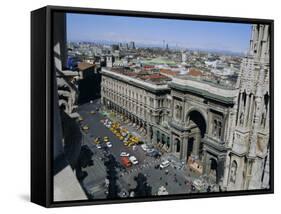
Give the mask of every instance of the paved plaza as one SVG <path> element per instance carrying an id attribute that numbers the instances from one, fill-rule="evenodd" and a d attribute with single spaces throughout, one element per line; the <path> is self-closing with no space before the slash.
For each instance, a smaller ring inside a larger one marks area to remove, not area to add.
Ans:
<path id="1" fill-rule="evenodd" d="M 164 186 L 169 194 L 184 194 L 198 192 L 198 190 L 193 187 L 192 182 L 198 177 L 188 170 L 187 166 L 182 164 L 174 157 L 168 154 L 163 154 L 161 158 L 156 158 L 147 156 L 139 144 L 133 148 L 124 146 L 123 142 L 116 137 L 101 121 L 108 118 L 98 100 L 93 102 L 80 105 L 78 111 L 83 119 L 80 123 L 81 128 L 85 125 L 89 126 L 89 130 L 83 132 L 83 147 L 89 148 L 92 152 L 92 156 L 93 164 L 92 164 L 81 169 L 85 172 L 85 177 L 80 181 L 92 199 L 100 199 L 109 197 L 109 188 L 110 184 L 106 184 L 106 180 L 114 181 L 114 186 L 111 188 L 115 188 L 117 192 L 114 196 L 124 197 L 128 197 L 131 192 L 136 192 L 139 188 L 144 189 L 147 187 L 148 191 L 138 193 L 141 196 L 157 195 L 160 187 Z M 125 168 L 120 161 L 120 152 L 126 152 L 136 157 L 139 163 L 128 168 Z M 101 142 L 102 148 L 98 149 L 94 143 L 94 140 L 98 137 L 102 138 L 107 135 L 113 146 L 109 149 Z M 165 158 L 171 161 L 171 165 L 163 170 L 159 169 L 159 165 Z M 138 133 L 137 129 L 127 124 L 127 127 L 131 133 L 137 134 Z M 206 191 L 206 188 L 201 190 L 202 192 Z M 144 138 L 140 133 L 140 137 Z M 92 114 L 94 110 L 96 113 Z M 117 121 L 118 117 L 115 118 Z"/>

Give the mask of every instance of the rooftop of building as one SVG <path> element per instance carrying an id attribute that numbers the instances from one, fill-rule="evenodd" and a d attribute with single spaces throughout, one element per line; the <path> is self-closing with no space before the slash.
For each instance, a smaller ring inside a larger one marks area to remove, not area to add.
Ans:
<path id="1" fill-rule="evenodd" d="M 187 74 L 191 76 L 198 77 L 199 76 L 203 76 L 203 72 L 201 70 L 194 68 L 190 68 Z"/>
<path id="2" fill-rule="evenodd" d="M 167 75 L 170 76 L 176 76 L 180 73 L 177 71 L 173 71 L 170 69 L 163 69 L 165 68 L 159 70 L 161 74 Z"/>
<path id="3" fill-rule="evenodd" d="M 235 89 L 235 84 L 229 84 L 224 80 L 218 79 L 214 76 L 209 77 L 210 73 L 203 73 L 200 77 L 200 75 L 194 76 L 186 74 L 178 75 L 171 78 L 160 73 L 151 73 L 148 71 L 143 70 L 137 71 L 132 70 L 129 68 L 126 69 L 122 68 L 103 68 L 102 71 L 103 74 L 108 75 L 120 80 L 128 82 L 140 87 L 145 88 L 149 90 L 156 91 L 160 90 L 163 91 L 169 90 L 169 88 L 174 88 L 183 91 L 187 91 L 198 94 L 224 103 L 231 104 L 234 102 L 234 98 L 237 94 L 237 89 Z"/>
<path id="4" fill-rule="evenodd" d="M 167 83 L 168 82 L 172 80 L 171 78 L 164 75 L 158 72 L 159 73 L 153 72 L 155 71 L 141 70 L 134 70 L 129 68 L 119 67 L 111 67 L 113 68 L 108 68 L 106 69 L 115 73 L 121 74 L 136 79 L 156 85 L 166 85 Z"/>
<path id="5" fill-rule="evenodd" d="M 234 80 L 227 79 L 223 79 L 219 77 L 215 76 L 211 74 L 203 74 L 205 75 L 200 75 L 196 76 L 192 75 L 180 75 L 175 78 L 176 79 L 185 80 L 189 80 L 197 82 L 201 82 L 202 84 L 206 84 L 211 85 L 214 87 L 220 88 L 223 89 L 228 89 L 230 90 L 235 89 L 236 83 Z"/>

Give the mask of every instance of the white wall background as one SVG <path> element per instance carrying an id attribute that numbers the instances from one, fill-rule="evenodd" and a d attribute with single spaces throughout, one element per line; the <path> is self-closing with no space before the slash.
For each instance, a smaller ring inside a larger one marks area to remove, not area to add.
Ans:
<path id="1" fill-rule="evenodd" d="M 230 1 L 220 0 L 172 0 L 168 1 L 160 0 L 85 0 L 81 1 L 67 0 L 2 0 L 1 4 L 0 21 L 0 52 L 1 56 L 0 81 L 0 110 L 1 114 L 0 131 L 0 160 L 0 207 L 1 213 L 68 213 L 116 213 L 174 213 L 178 212 L 191 213 L 275 213 L 281 198 L 280 187 L 281 182 L 280 171 L 280 144 L 281 135 L 280 114 L 281 102 L 278 98 L 281 88 L 280 64 L 281 54 L 280 44 L 281 32 L 281 18 L 279 0 L 258 0 L 252 1 L 248 0 L 234 0 Z M 170 201 L 108 205 L 91 206 L 70 208 L 44 209 L 29 202 L 30 174 L 29 164 L 30 148 L 30 25 L 30 11 L 46 5 L 55 5 L 117 9 L 152 11 L 180 13 L 258 18 L 264 18 L 275 19 L 275 134 L 275 195 L 267 195 L 235 197 Z"/>

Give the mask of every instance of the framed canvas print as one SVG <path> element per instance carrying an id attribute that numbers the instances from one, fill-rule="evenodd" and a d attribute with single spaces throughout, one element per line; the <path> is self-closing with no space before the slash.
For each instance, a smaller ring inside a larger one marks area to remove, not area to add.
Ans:
<path id="1" fill-rule="evenodd" d="M 164 200 L 273 193 L 273 20 L 161 13 L 48 6 L 31 12 L 31 175 L 31 201 L 47 207 Z"/>

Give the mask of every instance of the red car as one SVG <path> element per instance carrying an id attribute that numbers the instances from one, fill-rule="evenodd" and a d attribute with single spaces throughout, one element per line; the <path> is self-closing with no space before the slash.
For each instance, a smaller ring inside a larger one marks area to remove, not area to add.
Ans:
<path id="1" fill-rule="evenodd" d="M 123 166 L 128 167 L 132 166 L 132 164 L 128 157 L 121 157 L 121 162 Z"/>

